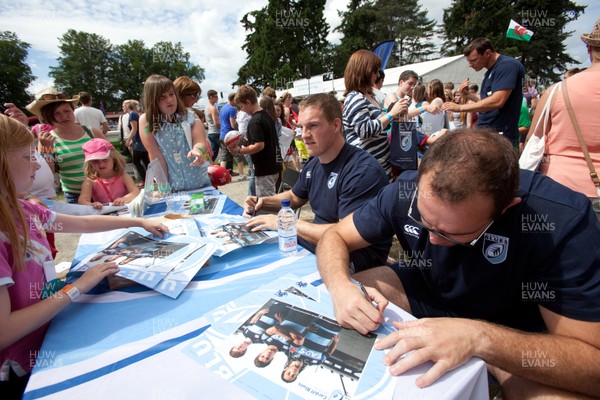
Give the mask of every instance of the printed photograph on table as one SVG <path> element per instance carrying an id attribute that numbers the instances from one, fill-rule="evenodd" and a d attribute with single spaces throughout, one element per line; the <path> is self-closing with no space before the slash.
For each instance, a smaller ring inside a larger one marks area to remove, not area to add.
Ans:
<path id="1" fill-rule="evenodd" d="M 81 272 L 96 264 L 106 262 L 115 262 L 121 270 L 115 275 L 130 280 L 156 290 L 171 297 L 175 297 L 184 289 L 183 281 L 187 285 L 192 278 L 188 270 L 192 263 L 195 271 L 199 270 L 215 249 L 215 245 L 207 246 L 199 240 L 187 235 L 176 235 L 168 234 L 165 238 L 161 239 L 143 235 L 135 227 L 126 231 L 93 253 L 87 256 L 71 270 L 75 272 Z M 183 273 L 177 275 L 180 282 L 172 290 L 173 284 L 164 280 L 174 268 Z M 196 265 L 201 257 L 202 261 Z M 201 247 L 203 251 L 198 252 Z"/>
<path id="2" fill-rule="evenodd" d="M 44 201 L 52 211 L 64 214 L 81 216 L 82 215 L 125 215 L 129 213 L 127 205 L 115 206 L 108 204 L 104 205 L 101 209 L 97 209 L 92 206 L 66 203 L 47 199 Z"/>
<path id="3" fill-rule="evenodd" d="M 256 306 L 257 296 L 249 295 L 226 305 L 228 313 L 221 319 L 216 321 L 189 349 L 199 361 L 225 379 L 234 383 L 252 395 L 262 399 L 326 399 L 391 398 L 394 385 L 381 360 L 383 353 L 373 350 L 377 334 L 362 335 L 353 330 L 342 328 L 332 317 L 331 303 L 327 301 L 318 302 L 294 295 L 293 292 L 304 293 L 302 288 L 292 287 L 286 291 L 279 290 L 270 298 Z"/>
<path id="4" fill-rule="evenodd" d="M 74 268 L 75 271 L 86 269 L 94 265 L 106 262 L 114 262 L 121 266 L 125 265 L 149 268 L 156 265 L 167 258 L 188 245 L 187 243 L 175 243 L 167 241 L 156 240 L 133 231 L 129 231 L 119 237 L 103 249 L 95 254 L 89 256 Z"/>
<path id="5" fill-rule="evenodd" d="M 247 219 L 240 216 L 223 214 L 214 217 L 210 216 L 197 216 L 196 218 L 200 225 L 201 236 L 210 239 L 219 245 L 215 255 L 220 256 L 239 248 L 259 244 L 277 236 L 277 232 L 265 231 L 252 232 L 245 224 Z"/>
<path id="6" fill-rule="evenodd" d="M 201 245 L 174 262 L 175 265 L 153 289 L 172 298 L 177 298 L 202 267 L 205 266 L 210 257 L 214 252 L 217 247 L 213 244 L 203 244 Z"/>
<path id="7" fill-rule="evenodd" d="M 180 216 L 176 218 L 169 218 L 169 216 L 165 216 L 162 220 L 163 224 L 167 226 L 169 229 L 170 234 L 179 235 L 184 235 L 200 239 L 201 235 L 197 225 L 194 219 L 190 217 Z"/>
<path id="8" fill-rule="evenodd" d="M 287 384 L 296 381 L 301 373 L 311 367 L 317 368 L 309 374 L 313 377 L 324 374 L 323 379 L 330 377 L 328 373 L 320 374 L 324 369 L 340 374 L 340 379 L 347 378 L 354 382 L 359 379 L 376 338 L 374 334 L 363 336 L 352 330 L 343 329 L 336 321 L 305 309 L 272 299 L 236 330 L 237 331 L 227 340 L 236 344 L 227 351 L 231 358 L 241 358 L 238 346 L 250 342 L 263 345 L 257 350 L 261 350 L 253 361 L 254 367 L 263 368 L 269 365 L 276 354 L 280 354 L 286 358 L 280 379 Z M 240 364 L 249 364 L 243 360 L 239 360 Z"/>

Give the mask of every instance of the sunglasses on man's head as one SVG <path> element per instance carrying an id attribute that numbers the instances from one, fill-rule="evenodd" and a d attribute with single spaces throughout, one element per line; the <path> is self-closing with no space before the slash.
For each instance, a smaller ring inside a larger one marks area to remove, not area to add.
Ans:
<path id="1" fill-rule="evenodd" d="M 47 101 L 60 99 L 61 100 L 68 99 L 68 95 L 67 94 L 63 92 L 64 93 L 54 94 L 44 94 L 42 95 L 40 100 Z"/>

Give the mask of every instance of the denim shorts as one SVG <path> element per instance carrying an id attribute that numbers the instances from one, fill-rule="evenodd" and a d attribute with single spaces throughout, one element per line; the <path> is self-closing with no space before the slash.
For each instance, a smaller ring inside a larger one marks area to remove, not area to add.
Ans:
<path id="1" fill-rule="evenodd" d="M 78 200 L 80 195 L 80 193 L 64 192 L 65 201 L 70 204 L 78 204 Z"/>

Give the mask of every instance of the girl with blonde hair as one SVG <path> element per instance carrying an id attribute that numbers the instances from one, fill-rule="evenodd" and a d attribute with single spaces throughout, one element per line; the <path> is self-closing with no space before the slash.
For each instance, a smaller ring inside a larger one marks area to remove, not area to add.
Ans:
<path id="1" fill-rule="evenodd" d="M 75 216 L 58 214 L 48 209 L 18 198 L 17 194 L 28 190 L 34 181 L 36 172 L 41 167 L 34 157 L 34 138 L 24 125 L 0 114 L 0 306 L 0 393 L 9 398 L 21 398 L 50 320 L 80 295 L 89 291 L 104 278 L 119 271 L 114 263 L 102 263 L 92 267 L 72 283 L 60 288 L 62 284 L 57 282 L 52 255 L 46 236 L 46 231 L 75 232 L 98 232 L 135 226 L 143 227 L 150 232 L 160 236 L 169 229 L 159 222 L 151 220 L 105 216 Z"/>
<path id="2" fill-rule="evenodd" d="M 112 144 L 104 139 L 92 139 L 83 146 L 85 157 L 84 170 L 86 178 L 82 186 L 82 191 L 78 203 L 84 205 L 90 205 L 97 209 L 101 209 L 104 204 L 110 204 L 116 206 L 124 205 L 136 198 L 140 191 L 134 181 L 125 171 L 126 160 L 122 155 L 117 152 Z"/>

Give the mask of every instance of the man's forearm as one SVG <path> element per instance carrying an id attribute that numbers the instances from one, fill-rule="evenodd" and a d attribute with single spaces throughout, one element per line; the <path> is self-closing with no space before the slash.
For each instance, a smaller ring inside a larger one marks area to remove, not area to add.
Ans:
<path id="1" fill-rule="evenodd" d="M 317 224 L 307 221 L 302 220 L 298 220 L 297 225 L 297 234 L 303 239 L 313 244 L 317 244 L 323 236 L 326 230 L 335 224 Z"/>
<path id="2" fill-rule="evenodd" d="M 483 325 L 476 355 L 488 363 L 512 374 L 533 381 L 550 386 L 595 396 L 600 396 L 600 350 L 579 340 L 564 336 L 552 334 L 538 334 L 526 333 L 481 321 L 475 321 Z"/>
<path id="3" fill-rule="evenodd" d="M 350 279 L 349 258 L 349 253 L 346 245 L 343 239 L 335 230 L 327 230 L 322 237 L 318 244 L 316 253 L 318 262 L 318 268 L 321 276 L 328 289 L 331 291 L 336 282 Z"/>
<path id="4" fill-rule="evenodd" d="M 262 202 L 260 210 L 271 211 L 277 211 L 281 209 L 281 202 L 285 199 L 289 199 L 291 203 L 293 200 L 288 192 L 283 192 L 272 196 L 259 198 L 263 201 Z M 293 208 L 293 203 L 292 206 Z"/>
<path id="5" fill-rule="evenodd" d="M 503 106 L 506 100 L 503 95 L 499 92 L 496 93 L 482 100 L 472 103 L 463 104 L 459 106 L 459 112 L 484 112 L 499 109 Z"/>

